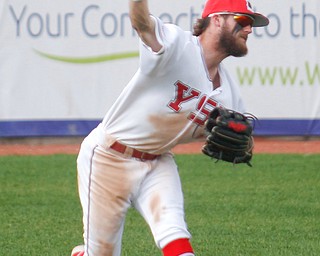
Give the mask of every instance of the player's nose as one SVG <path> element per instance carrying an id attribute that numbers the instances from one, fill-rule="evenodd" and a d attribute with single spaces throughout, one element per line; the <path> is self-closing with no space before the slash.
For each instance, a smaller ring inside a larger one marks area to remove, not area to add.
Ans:
<path id="1" fill-rule="evenodd" d="M 252 26 L 250 25 L 246 25 L 248 26 L 243 27 L 243 31 L 247 33 L 247 34 L 251 34 L 252 32 Z"/>

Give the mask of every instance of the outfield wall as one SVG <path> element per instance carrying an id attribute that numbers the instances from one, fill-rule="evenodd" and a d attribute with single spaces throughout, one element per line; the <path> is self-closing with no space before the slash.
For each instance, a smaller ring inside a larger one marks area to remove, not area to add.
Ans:
<path id="1" fill-rule="evenodd" d="M 129 23 L 127 0 L 108 1 L 94 0 L 40 0 L 1 0 L 0 5 L 0 137 L 41 136 L 84 136 L 99 122 L 138 67 L 138 40 Z M 261 120 L 256 126 L 255 135 L 287 135 L 320 136 L 320 0 L 299 0 L 251 0 L 253 7 L 270 18 L 270 26 L 263 28 L 255 28 L 248 42 L 249 54 L 243 58 L 229 58 L 225 62 L 233 76 L 238 81 L 249 112 L 254 114 Z M 204 2 L 191 0 L 165 0 L 161 1 L 149 0 L 150 10 L 165 21 L 176 23 L 185 29 L 190 30 L 197 17 L 201 14 Z"/>

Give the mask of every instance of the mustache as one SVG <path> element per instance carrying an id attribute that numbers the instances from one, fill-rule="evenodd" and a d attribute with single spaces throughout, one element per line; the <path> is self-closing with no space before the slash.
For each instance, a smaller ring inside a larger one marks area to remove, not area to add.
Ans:
<path id="1" fill-rule="evenodd" d="M 237 24 L 236 24 L 232 32 L 232 34 L 235 36 L 239 31 L 240 33 L 240 37 L 244 39 L 245 39 L 246 42 L 248 38 L 248 35 L 244 33 L 241 33 L 241 31 L 243 28 L 241 25 Z"/>

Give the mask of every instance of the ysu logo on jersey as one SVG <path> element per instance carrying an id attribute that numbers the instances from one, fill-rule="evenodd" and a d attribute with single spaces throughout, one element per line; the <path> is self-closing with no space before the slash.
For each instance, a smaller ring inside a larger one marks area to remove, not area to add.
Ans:
<path id="1" fill-rule="evenodd" d="M 198 99 L 195 110 L 188 114 L 188 119 L 202 126 L 208 118 L 209 114 L 218 104 L 216 101 L 206 95 L 201 95 L 201 92 L 187 85 L 182 83 L 181 81 L 178 81 L 174 84 L 176 88 L 175 92 L 175 96 L 173 100 L 169 102 L 168 106 L 176 112 L 180 112 L 183 104 L 195 99 Z"/>

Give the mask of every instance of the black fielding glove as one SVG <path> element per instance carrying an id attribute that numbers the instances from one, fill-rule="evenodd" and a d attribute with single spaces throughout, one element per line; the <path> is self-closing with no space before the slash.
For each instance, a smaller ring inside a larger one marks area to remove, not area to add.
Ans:
<path id="1" fill-rule="evenodd" d="M 221 108 L 215 108 L 210 114 L 208 119 L 205 125 L 205 129 L 208 133 L 206 142 L 201 151 L 212 158 L 229 162 L 236 164 L 241 163 L 245 163 L 251 166 L 250 162 L 252 158 L 253 152 L 252 152 L 254 144 L 252 134 L 253 129 L 250 120 L 251 116 L 246 116 L 238 112 L 232 110 Z"/>

